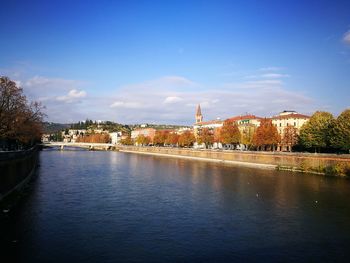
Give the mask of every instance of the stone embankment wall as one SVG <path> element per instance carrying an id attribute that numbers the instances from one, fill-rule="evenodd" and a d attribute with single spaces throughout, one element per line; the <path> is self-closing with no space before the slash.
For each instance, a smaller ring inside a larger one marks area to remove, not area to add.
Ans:
<path id="1" fill-rule="evenodd" d="M 350 155 L 323 154 L 305 153 L 292 153 L 270 152 L 233 151 L 207 150 L 199 150 L 183 148 L 152 147 L 119 146 L 117 150 L 128 152 L 133 152 L 149 154 L 168 155 L 183 157 L 187 158 L 190 157 L 198 159 L 218 161 L 249 166 L 260 166 L 263 168 L 273 168 L 283 170 L 290 170 L 331 175 L 350 176 Z"/>
<path id="2" fill-rule="evenodd" d="M 0 201 L 14 191 L 20 188 L 28 181 L 30 177 L 33 173 L 36 167 L 38 158 L 38 151 L 37 147 L 32 148 L 32 149 L 24 151 L 6 152 L 0 152 Z"/>

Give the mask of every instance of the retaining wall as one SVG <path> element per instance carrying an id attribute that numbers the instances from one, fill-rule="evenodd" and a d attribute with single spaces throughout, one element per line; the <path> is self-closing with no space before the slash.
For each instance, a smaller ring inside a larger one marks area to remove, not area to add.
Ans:
<path id="1" fill-rule="evenodd" d="M 38 156 L 38 151 L 37 147 L 33 147 L 32 149 L 24 151 L 4 152 L 0 152 L 0 201 L 7 196 L 17 189 L 22 187 L 25 182 L 29 179 L 31 175 L 34 171 L 37 164 Z"/>
<path id="2" fill-rule="evenodd" d="M 124 146 L 119 146 L 117 149 L 124 151 L 155 154 L 176 155 L 182 156 L 216 160 L 238 162 L 242 164 L 258 164 L 273 165 L 279 169 L 295 170 L 299 171 L 319 173 L 326 173 L 329 171 L 339 175 L 345 175 L 344 173 L 350 170 L 350 155 L 323 154 L 303 153 L 292 153 L 270 152 L 235 151 L 204 150 L 200 150 L 181 148 L 159 147 L 146 147 Z"/>

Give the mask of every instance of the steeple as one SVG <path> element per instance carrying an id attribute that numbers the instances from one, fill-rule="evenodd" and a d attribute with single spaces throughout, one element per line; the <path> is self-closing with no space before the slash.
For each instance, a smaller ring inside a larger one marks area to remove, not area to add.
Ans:
<path id="1" fill-rule="evenodd" d="M 198 104 L 196 111 L 195 117 L 196 123 L 202 122 L 203 120 L 203 116 L 202 116 L 200 104 Z"/>

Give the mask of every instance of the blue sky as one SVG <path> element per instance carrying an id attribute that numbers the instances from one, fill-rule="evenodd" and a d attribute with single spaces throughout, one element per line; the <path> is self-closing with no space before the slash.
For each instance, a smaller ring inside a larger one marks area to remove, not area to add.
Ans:
<path id="1" fill-rule="evenodd" d="M 201 103 L 205 119 L 224 118 L 249 112 L 261 116 L 270 116 L 286 109 L 293 109 L 308 114 L 318 110 L 327 110 L 336 115 L 350 106 L 350 1 L 287 1 L 13 1 L 1 1 L 1 22 L 0 75 L 5 75 L 17 81 L 31 100 L 40 100 L 46 107 L 47 121 L 70 122 L 88 118 L 117 121 L 123 123 L 165 123 L 192 124 L 194 120 L 195 104 Z"/>

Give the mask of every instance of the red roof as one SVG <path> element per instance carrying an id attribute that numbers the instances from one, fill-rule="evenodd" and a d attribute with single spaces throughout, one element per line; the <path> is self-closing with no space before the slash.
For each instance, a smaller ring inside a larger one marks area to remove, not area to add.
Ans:
<path id="1" fill-rule="evenodd" d="M 297 113 L 294 114 L 282 115 L 273 116 L 272 119 L 289 119 L 293 118 L 300 119 L 308 119 L 311 117 L 309 116 Z"/>
<path id="2" fill-rule="evenodd" d="M 249 114 L 251 115 L 244 115 L 236 116 L 226 119 L 226 121 L 231 121 L 233 122 L 242 120 L 253 119 L 263 119 L 260 117 L 258 117 L 254 115 Z"/>
<path id="3" fill-rule="evenodd" d="M 221 124 L 224 122 L 220 120 L 210 120 L 212 121 L 200 122 L 193 124 L 196 125 L 202 125 L 217 124 Z"/>

